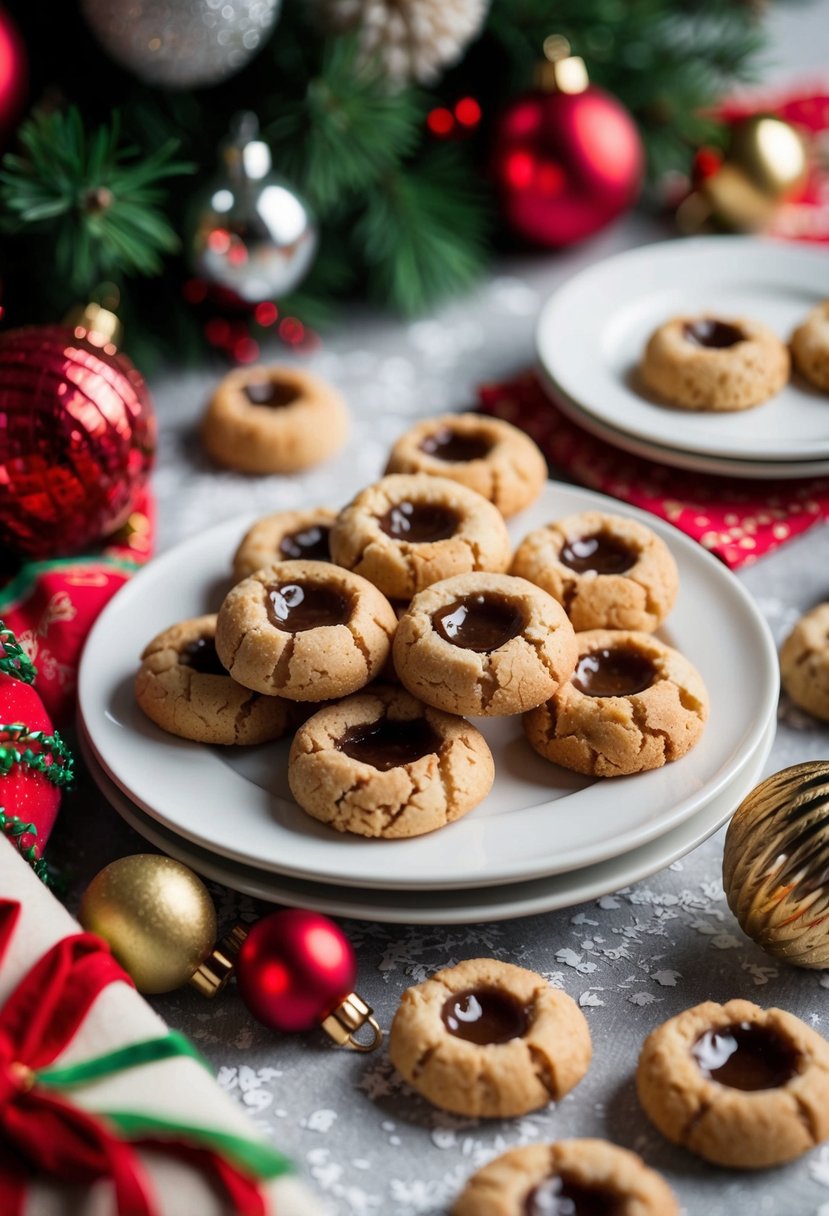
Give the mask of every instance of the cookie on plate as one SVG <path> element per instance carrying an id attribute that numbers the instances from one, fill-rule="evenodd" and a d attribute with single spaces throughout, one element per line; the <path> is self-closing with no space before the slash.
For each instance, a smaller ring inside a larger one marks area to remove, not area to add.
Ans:
<path id="1" fill-rule="evenodd" d="M 496 507 L 474 491 L 447 478 L 416 474 L 391 474 L 361 491 L 339 516 L 330 533 L 331 554 L 336 562 L 370 580 L 390 599 L 407 599 L 431 584 L 452 575 L 481 570 L 505 571 L 511 559 L 511 545 L 504 521 Z"/>
<path id="2" fill-rule="evenodd" d="M 790 343 L 793 360 L 798 371 L 815 386 L 825 392 L 829 392 L 829 300 L 825 300 L 811 311 L 804 320 L 793 332 Z"/>
<path id="3" fill-rule="evenodd" d="M 324 562 L 288 561 L 260 569 L 233 587 L 222 604 L 217 618 L 216 649 L 221 661 L 237 682 L 263 693 L 282 696 L 290 700 L 318 702 L 349 695 L 373 680 L 386 662 L 397 623 L 395 612 L 383 595 L 370 582 L 348 571 Z"/>
<path id="4" fill-rule="evenodd" d="M 566 1213 L 576 1216 L 585 1212 L 593 1216 L 679 1216 L 679 1207 L 675 1196 L 660 1174 L 646 1166 L 638 1155 L 601 1139 L 571 1139 L 549 1144 L 531 1144 L 506 1152 L 473 1174 L 452 1209 L 452 1216 L 554 1216 Z"/>
<path id="5" fill-rule="evenodd" d="M 320 463 L 335 454 L 345 442 L 348 428 L 348 413 L 341 395 L 327 382 L 303 369 L 281 365 L 235 368 L 220 381 L 202 421 L 201 434 L 206 451 L 217 464 L 250 474 L 292 473 Z"/>
<path id="6" fill-rule="evenodd" d="M 677 597 L 679 578 L 676 563 L 666 544 L 647 526 L 635 520 L 598 511 L 589 511 L 552 522 L 528 535 L 515 552 L 510 572 L 540 586 L 562 604 L 577 631 L 600 628 L 654 631 L 667 617 Z"/>
<path id="7" fill-rule="evenodd" d="M 684 409 L 704 411 L 736 411 L 758 405 L 777 393 L 789 379 L 790 360 L 787 348 L 772 330 L 758 322 L 744 318 L 727 320 L 709 315 L 674 318 L 658 328 L 648 341 L 640 367 L 640 373 L 645 386 L 667 403 Z"/>
<path id="8" fill-rule="evenodd" d="M 341 831 L 372 837 L 398 838 L 422 835 L 464 816 L 488 794 L 494 778 L 494 764 L 488 745 L 478 730 L 463 719 L 428 707 L 401 689 L 376 686 L 326 707 L 309 718 L 294 737 L 289 759 L 288 780 L 296 801 L 309 815 Z"/>
<path id="9" fill-rule="evenodd" d="M 551 596 L 526 580 L 503 574 L 475 573 L 449 578 L 420 592 L 400 619 L 393 647 L 394 668 L 404 687 L 427 703 L 451 713 L 476 716 L 500 716 L 522 712 L 547 700 L 572 673 L 577 653 L 576 637 L 563 609 Z"/>
<path id="10" fill-rule="evenodd" d="M 257 520 L 246 533 L 239 545 L 233 558 L 233 573 L 237 581 L 274 562 L 288 560 L 330 561 L 329 538 L 330 529 L 337 514 L 328 508 L 319 507 L 303 511 L 281 511 Z"/>
<path id="11" fill-rule="evenodd" d="M 732 1000 L 723 1005 L 708 1001 L 685 1011 L 656 1028 L 644 1042 L 636 1074 L 637 1089 L 644 1111 L 663 1135 L 715 1164 L 744 1168 L 765 1168 L 791 1161 L 829 1137 L 829 1044 L 820 1034 L 789 1013 L 773 1008 L 765 1010 L 745 1000 Z"/>
<path id="12" fill-rule="evenodd" d="M 135 683 L 135 694 L 138 705 L 151 720 L 165 731 L 193 741 L 224 745 L 256 744 L 280 738 L 289 727 L 289 702 L 275 696 L 264 696 L 241 685 L 231 678 L 218 658 L 215 645 L 216 615 L 206 615 L 173 625 L 156 636 L 144 649 Z"/>
<path id="13" fill-rule="evenodd" d="M 578 656 L 572 676 L 551 699 L 524 715 L 524 732 L 535 751 L 550 761 L 583 774 L 605 777 L 625 775 L 657 768 L 686 754 L 700 740 L 708 713 L 708 696 L 701 676 L 685 657 L 647 632 L 596 630 L 576 634 Z"/>
<path id="14" fill-rule="evenodd" d="M 506 518 L 523 509 L 537 498 L 547 479 L 547 466 L 543 454 L 527 434 L 503 420 L 466 413 L 446 415 L 422 421 L 398 439 L 392 449 L 386 469 L 386 473 L 422 473 L 449 478 L 471 488 L 493 503 Z"/>
<path id="15" fill-rule="evenodd" d="M 822 603 L 801 617 L 781 647 L 780 654 L 781 679 L 784 689 L 796 704 L 818 718 L 829 721 L 829 603 Z"/>
<path id="16" fill-rule="evenodd" d="M 394 1065 L 410 1085 L 435 1106 L 463 1115 L 496 1118 L 522 1115 L 561 1098 L 583 1078 L 589 1065 L 592 1049 L 588 1025 L 579 1007 L 565 992 L 550 987 L 541 975 L 511 964 L 487 958 L 466 960 L 405 991 L 390 1030 L 389 1055 Z"/>

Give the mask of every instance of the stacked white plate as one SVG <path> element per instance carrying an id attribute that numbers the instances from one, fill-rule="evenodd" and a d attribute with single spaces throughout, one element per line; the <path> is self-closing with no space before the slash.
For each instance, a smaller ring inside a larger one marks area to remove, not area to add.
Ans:
<path id="1" fill-rule="evenodd" d="M 675 467 L 742 478 L 803 478 L 829 474 L 829 398 L 795 374 L 781 392 L 756 408 L 733 412 L 697 412 L 673 408 L 648 397 L 638 381 L 637 367 L 649 335 L 673 316 L 706 314 L 726 318 L 749 317 L 766 324 L 785 342 L 810 309 L 829 296 L 829 253 L 813 246 L 792 245 L 746 237 L 705 237 L 663 243 L 629 251 L 590 267 L 561 286 L 542 311 L 535 339 L 541 367 L 557 403 L 575 423 L 618 448 Z"/>
<path id="2" fill-rule="evenodd" d="M 165 734 L 145 718 L 134 702 L 132 687 L 139 654 L 149 638 L 173 622 L 216 610 L 228 585 L 231 556 L 250 520 L 229 521 L 194 537 L 154 561 L 127 584 L 102 613 L 88 639 L 80 671 L 79 712 L 83 747 L 94 779 L 117 811 L 153 843 L 210 877 L 257 896 L 337 914 L 388 921 L 440 923 L 494 920 L 566 906 L 610 892 L 655 871 L 688 852 L 723 823 L 759 778 L 774 736 L 778 687 L 777 658 L 769 630 L 747 592 L 723 566 L 677 530 L 634 509 L 580 489 L 548 484 L 539 501 L 509 524 L 514 541 L 551 519 L 593 508 L 624 514 L 648 523 L 669 544 L 680 569 L 680 595 L 661 637 L 692 659 L 708 685 L 712 711 L 702 742 L 682 760 L 650 773 L 600 782 L 584 778 L 542 761 L 525 742 L 519 718 L 478 720 L 495 756 L 496 780 L 489 797 L 463 819 L 435 833 L 405 841 L 372 840 L 338 833 L 305 815 L 292 800 L 287 783 L 287 741 L 247 749 L 206 747 Z"/>

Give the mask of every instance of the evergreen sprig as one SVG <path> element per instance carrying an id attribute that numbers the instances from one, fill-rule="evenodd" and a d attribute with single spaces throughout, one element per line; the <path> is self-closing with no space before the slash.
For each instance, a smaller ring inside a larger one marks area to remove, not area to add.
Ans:
<path id="1" fill-rule="evenodd" d="M 0 174 L 0 202 L 8 213 L 8 226 L 13 230 L 38 228 L 52 247 L 55 273 L 63 278 L 78 297 L 84 297 L 102 280 L 131 275 L 153 276 L 162 270 L 163 256 L 178 249 L 178 238 L 162 208 L 164 197 L 160 182 L 191 170 L 191 166 L 173 158 L 178 145 L 173 140 L 144 156 L 136 147 L 122 144 L 118 115 L 92 132 L 87 132 L 79 111 L 73 107 L 65 112 L 36 112 L 18 131 L 24 155 L 6 154 Z"/>

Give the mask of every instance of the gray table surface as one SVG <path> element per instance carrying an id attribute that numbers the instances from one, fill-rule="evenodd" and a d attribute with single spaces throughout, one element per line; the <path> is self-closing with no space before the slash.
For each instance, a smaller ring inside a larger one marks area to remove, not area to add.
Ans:
<path id="1" fill-rule="evenodd" d="M 211 1005 L 187 989 L 152 1002 L 168 1021 L 191 1036 L 215 1068 L 220 1084 L 235 1095 L 259 1127 L 296 1160 L 341 1216 L 440 1216 L 473 1170 L 510 1146 L 570 1136 L 601 1136 L 636 1150 L 667 1176 L 691 1216 L 725 1216 L 750 1210 L 787 1216 L 829 1216 L 829 1145 L 786 1168 L 755 1175 L 711 1168 L 664 1141 L 639 1110 L 632 1082 L 637 1054 L 645 1035 L 658 1023 L 702 999 L 724 1000 L 736 995 L 788 1009 L 829 1035 L 829 974 L 798 971 L 776 963 L 742 935 L 725 902 L 720 879 L 723 832 L 661 873 L 605 899 L 558 912 L 508 922 L 446 928 L 343 921 L 359 956 L 359 988 L 387 1029 L 403 988 L 462 958 L 485 955 L 532 967 L 572 995 L 585 1010 L 594 1040 L 594 1060 L 586 1079 L 559 1104 L 520 1119 L 484 1123 L 435 1111 L 399 1081 L 384 1051 L 365 1057 L 332 1048 L 320 1033 L 282 1039 L 255 1023 L 232 991 Z M 154 482 L 159 504 L 159 550 L 235 513 L 275 510 L 318 501 L 340 501 L 380 473 L 391 440 L 419 416 L 471 405 L 476 383 L 518 370 L 532 363 L 534 317 L 552 289 L 577 269 L 615 251 L 666 236 L 650 221 L 636 215 L 579 250 L 516 261 L 492 274 L 471 297 L 409 325 L 361 312 L 344 317 L 309 364 L 344 389 L 356 421 L 347 450 L 333 465 L 295 477 L 252 480 L 210 468 L 200 453 L 194 429 L 216 372 L 160 377 L 153 387 L 161 428 L 160 459 Z M 778 643 L 804 609 L 829 596 L 829 530 L 820 527 L 738 575 L 759 603 Z M 87 778 L 64 812 L 50 854 L 69 879 L 68 904 L 74 910 L 86 882 L 109 859 L 148 848 L 103 800 Z M 774 14 L 783 64 L 769 75 L 781 79 L 803 53 L 808 66 L 826 61 L 829 6 L 821 3 L 805 15 L 788 6 Z M 829 755 L 829 731 L 783 701 L 768 773 L 800 761 Z M 262 911 L 250 898 L 212 884 L 221 922 L 249 921 Z"/>

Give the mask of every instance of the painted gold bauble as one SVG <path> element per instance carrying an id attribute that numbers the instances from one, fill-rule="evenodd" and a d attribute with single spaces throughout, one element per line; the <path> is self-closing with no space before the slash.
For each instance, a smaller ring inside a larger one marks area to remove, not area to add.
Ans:
<path id="1" fill-rule="evenodd" d="M 170 991 L 184 984 L 209 954 L 215 942 L 217 929 L 215 909 L 206 887 L 192 871 L 172 858 L 153 854 L 138 854 L 114 861 L 98 873 L 83 895 L 79 918 L 85 929 L 100 936 L 108 942 L 113 954 L 141 992 L 158 993 Z"/>
<path id="2" fill-rule="evenodd" d="M 786 768 L 758 785 L 739 806 L 726 835 L 722 879 L 729 904 L 745 933 L 770 954 L 794 965 L 816 969 L 829 969 L 829 762 L 813 761 Z"/>

